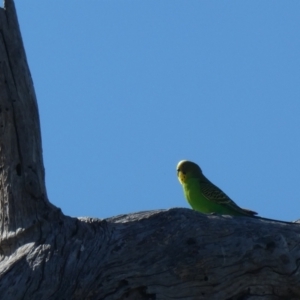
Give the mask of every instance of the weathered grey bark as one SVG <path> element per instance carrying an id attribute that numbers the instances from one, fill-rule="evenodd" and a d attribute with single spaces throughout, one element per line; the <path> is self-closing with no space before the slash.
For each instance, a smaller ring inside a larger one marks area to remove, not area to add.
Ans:
<path id="1" fill-rule="evenodd" d="M 235 218 L 227 216 L 208 216 L 186 209 L 145 212 L 115 217 L 105 220 L 72 218 L 65 216 L 48 201 L 45 187 L 40 130 L 36 99 L 19 29 L 13 0 L 5 0 L 5 9 L 0 9 L 0 194 L 0 299 L 38 299 L 197 299 L 300 299 L 300 276 L 299 272 L 300 252 L 300 225 L 289 224 L 252 218 Z"/>

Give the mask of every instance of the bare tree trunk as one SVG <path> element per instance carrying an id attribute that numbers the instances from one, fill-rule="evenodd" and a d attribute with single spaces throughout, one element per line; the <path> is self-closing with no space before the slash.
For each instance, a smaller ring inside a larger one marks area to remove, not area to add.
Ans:
<path id="1" fill-rule="evenodd" d="M 0 40 L 0 152 L 1 157 L 0 168 L 0 189 L 1 193 L 0 206 L 1 218 L 0 222 L 1 234 L 1 249 L 5 252 L 7 247 L 16 242 L 16 233 L 26 235 L 37 227 L 37 223 L 46 215 L 57 210 L 48 202 L 45 187 L 40 128 L 36 97 L 33 86 L 20 33 L 13 1 L 5 1 L 5 9 L 0 10 L 1 33 Z M 14 246 L 11 250 L 15 250 Z"/>
<path id="2" fill-rule="evenodd" d="M 137 213 L 103 220 L 86 218 L 78 219 L 65 216 L 48 201 L 45 187 L 40 128 L 36 98 L 22 42 L 13 1 L 5 0 L 5 9 L 0 9 L 0 210 L 0 299 L 10 300 L 73 299 L 225 299 L 300 299 L 300 279 L 299 266 L 300 258 L 300 225 L 244 217 L 208 216 L 186 209 L 176 209 Z"/>

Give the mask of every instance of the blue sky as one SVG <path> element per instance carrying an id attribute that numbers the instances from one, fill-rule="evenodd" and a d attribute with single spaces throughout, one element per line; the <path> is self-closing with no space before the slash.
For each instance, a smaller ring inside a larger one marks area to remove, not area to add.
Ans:
<path id="1" fill-rule="evenodd" d="M 27 56 L 36 90 L 40 114 L 47 188 L 50 201 L 70 216 L 89 216 L 103 218 L 126 213 L 175 207 L 188 207 L 176 177 L 176 164 L 184 158 L 198 162 L 206 176 L 226 193 L 240 206 L 254 210 L 264 217 L 288 220 L 300 219 L 300 196 L 299 192 L 300 168 L 300 36 L 300 1 L 176 1 L 107 1 L 97 0 L 77 1 L 53 1 L 15 0 Z"/>

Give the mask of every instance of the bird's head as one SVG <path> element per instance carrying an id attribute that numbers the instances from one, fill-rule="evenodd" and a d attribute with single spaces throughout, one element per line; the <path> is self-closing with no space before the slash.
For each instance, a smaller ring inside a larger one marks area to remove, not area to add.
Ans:
<path id="1" fill-rule="evenodd" d="M 202 171 L 200 167 L 195 163 L 187 160 L 183 160 L 179 162 L 177 166 L 177 176 L 181 184 L 183 184 L 185 183 L 187 179 L 194 178 L 198 178 L 202 175 Z"/>

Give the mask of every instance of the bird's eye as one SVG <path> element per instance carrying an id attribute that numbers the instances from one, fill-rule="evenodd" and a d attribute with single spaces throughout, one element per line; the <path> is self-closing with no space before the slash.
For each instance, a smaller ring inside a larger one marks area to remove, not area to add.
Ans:
<path id="1" fill-rule="evenodd" d="M 186 175 L 186 172 L 182 171 L 179 167 L 179 169 L 177 169 L 177 173 L 181 172 L 183 175 Z"/>

